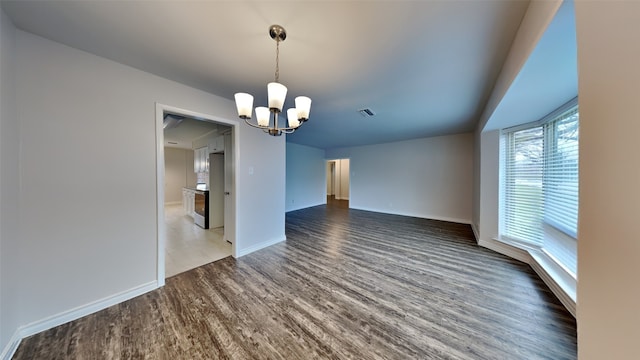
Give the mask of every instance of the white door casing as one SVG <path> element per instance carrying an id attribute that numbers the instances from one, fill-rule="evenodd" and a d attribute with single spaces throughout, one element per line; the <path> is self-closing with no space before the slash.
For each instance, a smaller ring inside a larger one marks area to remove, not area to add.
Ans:
<path id="1" fill-rule="evenodd" d="M 224 155 L 224 202 L 224 240 L 231 242 L 235 246 L 234 242 L 235 236 L 235 226 L 231 226 L 231 221 L 235 221 L 235 202 L 231 200 L 235 198 L 235 181 L 234 183 L 235 175 L 234 157 L 235 151 L 227 151 L 227 149 L 234 149 L 233 133 L 236 129 L 232 129 L 232 133 L 224 135 L 225 150 Z"/>
<path id="2" fill-rule="evenodd" d="M 237 250 L 235 238 L 237 224 L 236 219 L 235 192 L 237 179 L 234 171 L 237 166 L 237 156 L 232 156 L 238 152 L 237 130 L 238 122 L 167 105 L 156 103 L 156 201 L 157 208 L 156 212 L 157 238 L 157 287 L 165 286 L 165 260 L 166 230 L 164 210 L 164 202 L 165 198 L 164 189 L 164 138 L 163 119 L 165 111 L 175 114 L 190 117 L 200 120 L 223 124 L 231 127 L 230 144 L 229 151 L 225 151 L 225 185 L 229 183 L 229 195 L 225 195 L 225 240 L 232 242 L 232 255 L 237 258 Z M 230 156 L 230 161 L 227 161 L 227 156 Z M 227 173 L 227 168 L 233 169 Z"/>

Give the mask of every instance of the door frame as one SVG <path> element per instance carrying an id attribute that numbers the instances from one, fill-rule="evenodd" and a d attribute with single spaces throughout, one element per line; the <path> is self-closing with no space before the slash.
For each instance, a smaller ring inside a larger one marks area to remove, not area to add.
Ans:
<path id="1" fill-rule="evenodd" d="M 223 124 L 232 128 L 232 133 L 233 139 L 232 144 L 233 162 L 232 166 L 236 169 L 238 168 L 239 131 L 238 127 L 239 123 L 235 121 L 224 119 L 216 116 L 210 115 L 159 103 L 156 102 L 156 195 L 157 206 L 156 217 L 157 236 L 156 240 L 157 244 L 157 287 L 165 286 L 165 258 L 166 232 L 164 208 L 165 193 L 164 188 L 164 174 L 165 170 L 164 157 L 164 140 L 163 117 L 165 111 L 189 117 L 200 120 Z M 230 224 L 232 227 L 232 233 L 235 236 L 237 228 L 237 198 L 236 194 L 237 190 L 237 176 L 233 176 L 232 181 L 232 190 L 230 195 L 231 199 L 232 210 Z M 237 239 L 233 239 L 232 244 L 232 255 L 237 258 Z"/>
<path id="2" fill-rule="evenodd" d="M 330 172 L 329 168 L 332 167 L 328 164 L 333 163 L 333 171 L 331 175 L 332 189 L 333 194 L 336 200 L 345 200 L 345 199 L 338 198 L 338 194 L 336 194 L 336 187 L 340 188 L 340 193 L 342 193 L 342 184 L 336 185 L 338 182 L 336 177 L 339 172 L 342 177 L 342 168 L 338 169 L 337 161 L 349 160 L 349 169 L 348 178 L 349 176 L 348 185 L 348 192 L 349 194 L 346 200 L 350 201 L 349 208 L 351 208 L 351 201 L 352 197 L 351 186 L 352 182 L 351 177 L 351 158 L 346 157 L 342 158 L 334 158 L 326 159 L 327 169 L 326 171 Z"/>

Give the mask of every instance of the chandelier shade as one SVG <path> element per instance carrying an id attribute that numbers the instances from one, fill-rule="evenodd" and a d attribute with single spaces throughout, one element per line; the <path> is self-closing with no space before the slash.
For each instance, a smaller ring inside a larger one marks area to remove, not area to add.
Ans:
<path id="1" fill-rule="evenodd" d="M 268 102 L 270 110 L 276 110 L 276 108 L 278 112 L 281 112 L 284 104 L 287 92 L 287 88 L 283 85 L 276 82 L 272 82 L 267 85 L 268 91 Z"/>
<path id="2" fill-rule="evenodd" d="M 266 127 L 268 127 L 270 122 L 270 112 L 269 108 L 265 107 L 256 107 L 255 111 L 257 120 L 259 126 Z"/>
<path id="3" fill-rule="evenodd" d="M 296 108 L 291 108 L 287 110 L 287 114 L 288 126 L 292 128 L 297 128 L 300 124 L 300 120 L 298 120 L 298 112 Z"/>
<path id="4" fill-rule="evenodd" d="M 309 118 L 309 114 L 311 105 L 311 99 L 305 96 L 299 96 L 295 98 L 295 108 L 297 111 L 297 116 L 301 121 L 305 121 Z"/>
<path id="5" fill-rule="evenodd" d="M 266 133 L 273 136 L 278 136 L 284 133 L 292 133 L 298 129 L 301 125 L 309 119 L 311 99 L 305 96 L 299 96 L 295 98 L 295 108 L 287 109 L 286 126 L 282 127 L 279 126 L 279 114 L 282 112 L 287 93 L 287 87 L 279 82 L 279 44 L 286 39 L 286 32 L 283 27 L 276 25 L 272 25 L 269 29 L 269 33 L 272 39 L 276 41 L 276 60 L 275 81 L 267 84 L 268 103 L 268 107 L 260 106 L 255 108 L 256 119 L 256 123 L 249 121 L 251 118 L 254 99 L 252 95 L 245 93 L 236 93 L 234 96 L 239 117 L 244 120 L 247 125 L 261 129 Z"/>
<path id="6" fill-rule="evenodd" d="M 236 105 L 239 117 L 244 118 L 251 118 L 252 109 L 253 105 L 253 96 L 249 94 L 245 93 L 236 93 L 234 97 L 235 97 Z"/>

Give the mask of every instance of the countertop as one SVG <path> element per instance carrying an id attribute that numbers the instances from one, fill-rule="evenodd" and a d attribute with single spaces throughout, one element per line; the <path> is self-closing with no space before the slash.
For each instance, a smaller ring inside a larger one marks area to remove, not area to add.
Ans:
<path id="1" fill-rule="evenodd" d="M 191 190 L 192 191 L 196 191 L 209 192 L 209 189 L 204 190 L 198 189 L 194 187 L 183 187 L 183 189 Z"/>

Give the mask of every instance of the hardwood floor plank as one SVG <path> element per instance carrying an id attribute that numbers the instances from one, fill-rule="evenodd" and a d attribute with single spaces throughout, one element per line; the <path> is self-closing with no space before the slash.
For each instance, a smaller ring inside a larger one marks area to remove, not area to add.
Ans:
<path id="1" fill-rule="evenodd" d="M 286 227 L 287 241 L 237 259 L 227 258 L 167 279 L 165 287 L 23 340 L 13 359 L 399 359 L 576 359 L 576 322 L 529 266 L 477 246 L 468 225 L 351 210 L 341 206 L 320 206 L 288 213 Z"/>

